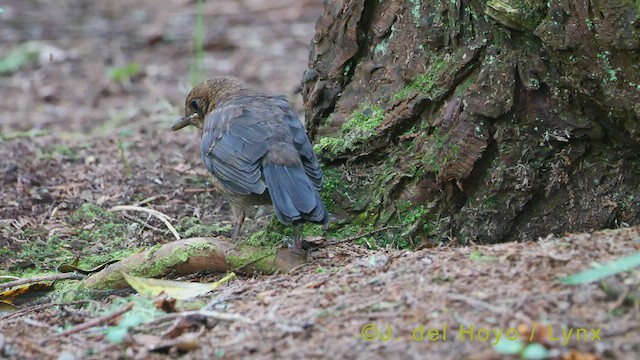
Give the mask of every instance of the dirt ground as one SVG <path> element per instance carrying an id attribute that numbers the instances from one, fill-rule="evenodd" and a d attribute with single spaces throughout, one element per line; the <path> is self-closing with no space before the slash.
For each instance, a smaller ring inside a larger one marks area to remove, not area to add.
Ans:
<path id="1" fill-rule="evenodd" d="M 626 302 L 627 295 L 638 291 L 640 273 L 636 270 L 608 278 L 614 289 L 604 292 L 598 284 L 571 286 L 558 284 L 557 278 L 632 254 L 640 249 L 640 228 L 634 227 L 583 234 L 560 234 L 522 243 L 417 250 L 372 249 L 349 242 L 310 253 L 307 264 L 288 274 L 238 278 L 204 299 L 209 315 L 175 316 L 133 327 L 123 343 L 117 345 L 104 338 L 104 324 L 67 336 L 58 336 L 65 329 L 121 307 L 127 300 L 113 295 L 99 302 L 28 308 L 0 316 L 0 358 L 20 359 L 203 358 L 384 358 L 495 359 L 505 358 L 492 348 L 496 332 L 516 329 L 521 340 L 537 330 L 536 341 L 548 347 L 552 358 L 579 359 L 634 359 L 640 351 L 640 311 L 637 301 Z M 171 236 L 160 221 L 135 214 L 112 214 L 104 211 L 112 206 L 141 203 L 170 216 L 183 236 L 228 236 L 231 222 L 229 206 L 209 190 L 208 174 L 200 161 L 196 131 L 170 132 L 169 127 L 180 114 L 184 97 L 189 90 L 188 73 L 193 54 L 196 2 L 187 0 L 125 2 L 64 0 L 54 2 L 11 0 L 0 3 L 0 59 L 19 49 L 32 55 L 19 68 L 0 75 L 0 275 L 53 273 L 58 265 L 76 257 L 109 260 L 151 245 L 171 241 Z M 288 95 L 300 115 L 303 104 L 298 89 L 308 58 L 308 48 L 323 2 L 319 0 L 290 1 L 218 0 L 205 2 L 204 67 L 207 74 L 238 76 L 266 91 Z M 271 209 L 255 209 L 242 230 L 245 237 L 266 225 L 271 217 Z M 141 69 L 135 74 L 118 78 L 112 71 L 137 63 Z M 573 338 L 565 344 L 562 331 L 574 330 Z M 431 342 L 427 339 L 430 328 L 441 331 Z M 586 338 L 575 339 L 576 329 L 586 329 Z M 474 339 L 465 331 L 474 328 Z M 425 339 L 418 338 L 423 325 Z"/>

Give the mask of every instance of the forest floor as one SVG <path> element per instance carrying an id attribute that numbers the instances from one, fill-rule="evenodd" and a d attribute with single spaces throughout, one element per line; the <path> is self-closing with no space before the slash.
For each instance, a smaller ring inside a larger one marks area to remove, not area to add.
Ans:
<path id="1" fill-rule="evenodd" d="M 239 277 L 203 299 L 210 315 L 173 316 L 167 321 L 146 322 L 131 328 L 121 344 L 105 338 L 105 323 L 74 334 L 60 336 L 63 330 L 113 312 L 130 301 L 136 304 L 131 312 L 146 304 L 137 295 L 115 296 L 79 303 L 34 307 L 23 304 L 18 312 L 0 313 L 0 358 L 20 359 L 205 358 L 377 358 L 500 359 L 506 357 L 493 348 L 497 336 L 517 335 L 521 341 L 545 345 L 552 359 L 634 359 L 640 351 L 640 311 L 637 299 L 640 277 L 638 270 L 609 277 L 607 292 L 597 283 L 573 286 L 558 283 L 561 277 L 632 254 L 640 249 L 640 228 L 636 227 L 581 234 L 558 234 L 528 242 L 415 250 L 374 249 L 348 242 L 310 253 L 306 264 L 286 274 Z M 160 221 L 138 215 L 107 212 L 114 205 L 142 204 L 170 216 L 182 237 L 229 235 L 231 220 L 229 206 L 212 191 L 208 174 L 200 162 L 198 136 L 195 131 L 170 132 L 169 128 L 182 111 L 193 54 L 196 2 L 187 0 L 125 2 L 66 0 L 53 2 L 9 0 L 0 4 L 0 82 L 0 274 L 42 275 L 77 257 L 86 264 L 116 259 L 152 245 L 169 242 L 173 238 Z M 302 115 L 302 100 L 298 90 L 316 20 L 322 12 L 322 0 L 286 1 L 220 0 L 205 2 L 204 69 L 209 74 L 237 76 L 266 91 L 288 95 L 297 112 Z M 273 214 L 269 208 L 256 208 L 244 224 L 243 238 L 264 227 Z M 198 274 L 197 280 L 212 281 L 218 274 Z M 582 328 L 586 337 L 575 335 Z"/>

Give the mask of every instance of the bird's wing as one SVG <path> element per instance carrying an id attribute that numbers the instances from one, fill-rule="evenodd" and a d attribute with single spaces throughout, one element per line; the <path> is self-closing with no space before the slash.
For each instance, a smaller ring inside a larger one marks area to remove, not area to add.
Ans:
<path id="1" fill-rule="evenodd" d="M 251 193 L 262 194 L 266 188 L 260 169 L 260 160 L 268 152 L 268 144 L 267 140 L 268 134 L 262 121 L 251 113 L 244 109 L 243 105 L 229 104 L 222 104 L 207 116 L 204 124 L 201 148 L 203 160 L 208 170 L 229 190 L 246 195 Z"/>
<path id="2" fill-rule="evenodd" d="M 316 189 L 320 190 L 322 186 L 322 172 L 319 161 L 313 149 L 313 147 L 300 120 L 293 111 L 287 101 L 284 97 L 279 97 L 279 105 L 284 113 L 284 121 L 293 139 L 293 145 L 299 154 L 306 173 Z"/>

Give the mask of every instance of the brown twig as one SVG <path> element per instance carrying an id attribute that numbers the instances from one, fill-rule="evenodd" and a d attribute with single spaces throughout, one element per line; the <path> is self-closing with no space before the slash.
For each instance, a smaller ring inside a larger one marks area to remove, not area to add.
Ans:
<path id="1" fill-rule="evenodd" d="M 508 313 L 509 313 L 509 309 L 492 304 L 486 302 L 475 298 L 459 294 L 447 294 L 447 298 L 458 301 L 463 302 L 473 307 L 478 308 L 489 311 L 493 313 L 502 315 Z"/>
<path id="2" fill-rule="evenodd" d="M 162 232 L 163 230 L 154 226 L 151 225 L 143 220 L 127 214 L 126 212 L 122 212 L 121 215 L 122 216 L 127 220 L 136 222 L 140 224 L 144 227 L 151 230 L 159 232 Z"/>
<path id="3" fill-rule="evenodd" d="M 169 321 L 171 321 L 177 318 L 195 316 L 201 316 L 211 318 L 218 320 L 229 321 L 238 321 L 246 323 L 250 323 L 250 320 L 242 315 L 230 313 L 226 313 L 210 310 L 197 310 L 193 311 L 185 311 L 177 313 L 171 313 L 151 321 L 145 325 L 148 326 L 152 326 Z"/>
<path id="4" fill-rule="evenodd" d="M 183 190 L 184 193 L 198 193 L 211 192 L 215 192 L 215 189 L 213 188 L 188 188 Z"/>
<path id="5" fill-rule="evenodd" d="M 342 243 L 354 241 L 364 237 L 370 236 L 380 232 L 385 231 L 391 229 L 397 229 L 397 226 L 388 226 L 380 228 L 365 233 L 351 236 L 347 238 L 331 242 L 314 247 L 311 251 L 315 251 L 323 248 L 335 245 Z"/>
<path id="6" fill-rule="evenodd" d="M 166 197 L 163 195 L 153 195 L 153 196 L 146 198 L 133 204 L 133 206 L 141 206 L 148 203 L 156 200 L 157 199 L 161 197 Z"/>
<path id="7" fill-rule="evenodd" d="M 175 228 L 171 224 L 168 220 L 172 220 L 170 217 L 158 211 L 149 208 L 136 206 L 121 205 L 119 206 L 115 206 L 109 209 L 109 211 L 135 211 L 144 212 L 153 216 L 160 220 L 164 223 L 178 241 L 181 239 Z"/>
<path id="8" fill-rule="evenodd" d="M 6 289 L 11 288 L 15 286 L 34 283 L 47 281 L 51 281 L 67 279 L 81 279 L 86 277 L 82 275 L 77 273 L 61 273 L 59 274 L 49 275 L 37 277 L 21 279 L 3 283 L 0 283 L 0 289 Z"/>
<path id="9" fill-rule="evenodd" d="M 4 279 L 11 280 L 20 280 L 21 278 L 16 276 L 6 275 L 0 275 L 0 280 L 6 280 Z"/>
<path id="10" fill-rule="evenodd" d="M 51 303 L 30 307 L 16 311 L 0 317 L 0 320 L 7 320 L 13 318 L 19 317 L 28 313 L 43 310 L 51 307 L 58 306 L 69 306 L 77 304 L 81 304 L 95 302 L 94 300 L 79 300 L 63 303 Z"/>
<path id="11" fill-rule="evenodd" d="M 53 336 L 52 338 L 59 337 L 67 336 L 73 334 L 107 323 L 116 318 L 129 311 L 134 307 L 134 303 L 129 303 L 120 309 L 120 310 L 86 322 L 73 327 L 59 334 Z"/>

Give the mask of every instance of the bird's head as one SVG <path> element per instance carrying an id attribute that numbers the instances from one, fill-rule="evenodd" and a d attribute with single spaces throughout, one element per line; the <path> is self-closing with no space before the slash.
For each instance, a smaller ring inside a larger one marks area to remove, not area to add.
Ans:
<path id="1" fill-rule="evenodd" d="M 238 79 L 231 77 L 215 77 L 197 85 L 188 94 L 185 101 L 184 116 L 180 118 L 172 125 L 171 129 L 175 131 L 179 130 L 187 126 L 192 125 L 202 131 L 206 117 L 220 102 L 227 100 L 235 96 L 249 91 L 247 86 Z"/>

